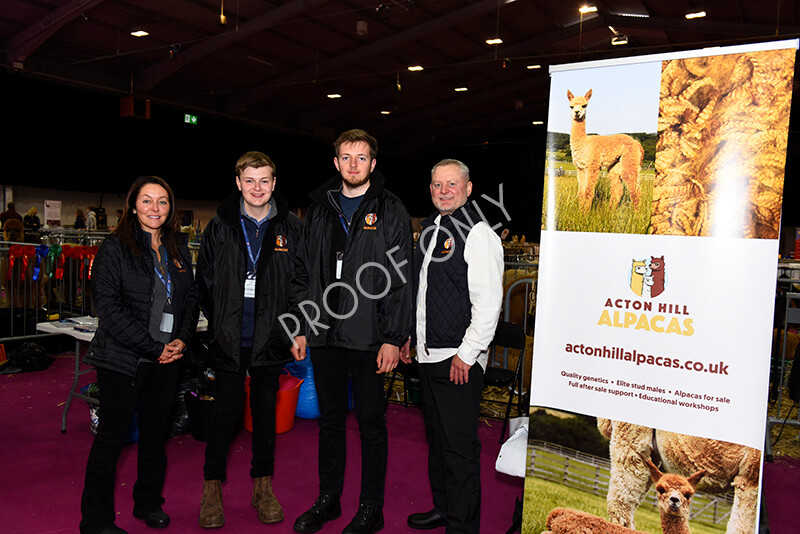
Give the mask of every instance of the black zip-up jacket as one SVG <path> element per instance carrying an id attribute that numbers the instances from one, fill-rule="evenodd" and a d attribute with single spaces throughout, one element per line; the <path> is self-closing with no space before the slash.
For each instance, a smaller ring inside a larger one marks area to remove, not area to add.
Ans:
<path id="1" fill-rule="evenodd" d="M 376 352 L 384 342 L 399 346 L 409 337 L 412 321 L 412 299 L 410 282 L 412 273 L 412 239 L 410 218 L 405 207 L 399 199 L 384 188 L 384 179 L 380 172 L 372 172 L 368 190 L 351 220 L 348 233 L 344 232 L 341 209 L 336 199 L 341 190 L 342 179 L 338 174 L 310 194 L 313 201 L 305 220 L 308 238 L 295 266 L 295 276 L 292 281 L 292 314 L 301 325 L 300 332 L 306 335 L 308 347 L 334 347 Z M 340 279 L 336 279 L 336 252 L 341 249 L 343 253 Z M 319 319 L 314 323 L 307 319 L 314 317 L 319 310 Z M 325 295 L 326 289 L 337 281 L 337 285 Z M 381 296 L 372 299 L 366 295 Z"/>
<path id="2" fill-rule="evenodd" d="M 141 359 L 155 361 L 163 353 L 164 344 L 154 339 L 149 332 L 149 328 L 155 281 L 155 268 L 151 251 L 150 238 L 136 223 L 134 230 L 141 255 L 137 256 L 114 234 L 109 235 L 101 244 L 92 266 L 92 293 L 95 311 L 99 320 L 98 329 L 88 349 L 84 362 L 98 367 L 134 376 Z M 189 348 L 196 329 L 199 311 L 197 287 L 194 282 L 191 259 L 183 234 L 178 234 L 180 258 L 169 257 L 168 267 L 173 287 L 172 299 L 174 319 L 171 339 L 181 339 Z"/>
<path id="3" fill-rule="evenodd" d="M 250 263 L 241 226 L 240 204 L 241 194 L 237 191 L 229 196 L 217 209 L 217 213 L 204 230 L 196 268 L 196 275 L 202 309 L 209 322 L 211 364 L 215 368 L 228 371 L 238 371 L 241 364 L 241 341 L 245 278 Z M 288 204 L 278 192 L 272 193 L 278 213 L 266 223 L 256 275 L 255 318 L 251 366 L 283 365 L 291 360 L 291 340 L 276 319 L 288 309 L 289 287 L 295 257 L 304 240 L 303 222 L 289 210 Z"/>

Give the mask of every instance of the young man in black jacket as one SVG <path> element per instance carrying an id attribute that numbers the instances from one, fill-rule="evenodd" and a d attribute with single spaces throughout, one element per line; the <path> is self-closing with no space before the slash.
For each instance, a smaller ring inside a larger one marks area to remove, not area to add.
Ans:
<path id="1" fill-rule="evenodd" d="M 215 399 L 205 456 L 203 493 L 199 518 L 200 526 L 206 528 L 221 527 L 224 523 L 222 484 L 226 479 L 226 461 L 235 426 L 243 405 L 245 380 L 248 369 L 250 376 L 250 404 L 253 422 L 251 474 L 254 479 L 252 502 L 262 523 L 274 523 L 283 520 L 282 509 L 272 490 L 275 435 L 275 407 L 281 369 L 291 358 L 290 343 L 276 319 L 288 309 L 288 291 L 295 255 L 302 246 L 304 231 L 301 220 L 289 211 L 287 202 L 275 190 L 275 165 L 269 157 L 259 152 L 247 152 L 236 163 L 236 183 L 239 190 L 231 195 L 222 203 L 204 231 L 196 269 L 196 278 L 200 293 L 202 308 L 209 322 L 211 364 L 215 372 L 214 393 Z"/>
<path id="2" fill-rule="evenodd" d="M 292 282 L 292 314 L 298 327 L 292 350 L 296 359 L 304 359 L 307 344 L 310 350 L 320 408 L 318 465 L 320 481 L 319 496 L 313 506 L 295 521 L 294 530 L 303 534 L 319 531 L 325 522 L 341 515 L 340 496 L 342 492 L 346 456 L 345 431 L 348 397 L 348 379 L 352 380 L 354 407 L 361 437 L 362 477 L 359 508 L 353 519 L 344 530 L 343 534 L 364 534 L 378 532 L 383 526 L 383 504 L 388 442 L 384 409 L 384 374 L 394 369 L 399 358 L 399 348 L 411 331 L 411 288 L 408 282 L 411 273 L 412 235 L 409 215 L 399 199 L 384 188 L 384 180 L 380 172 L 374 172 L 377 141 L 364 130 L 351 130 L 342 134 L 333 145 L 336 151 L 334 163 L 339 173 L 311 194 L 313 201 L 305 220 L 308 236 L 295 268 L 295 277 Z"/>

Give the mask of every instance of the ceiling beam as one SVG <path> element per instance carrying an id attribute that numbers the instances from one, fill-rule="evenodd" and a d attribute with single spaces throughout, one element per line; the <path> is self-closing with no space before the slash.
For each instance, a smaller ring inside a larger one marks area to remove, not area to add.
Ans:
<path id="1" fill-rule="evenodd" d="M 103 0 L 87 0 L 83 1 L 73 0 L 63 5 L 16 34 L 9 37 L 7 41 L 7 63 L 24 62 L 30 54 L 43 44 L 64 25 L 74 20 L 82 14 L 105 1 Z"/>
<path id="2" fill-rule="evenodd" d="M 732 39 L 748 37 L 775 36 L 776 26 L 764 24 L 719 21 L 703 19 L 688 20 L 659 17 L 644 18 L 615 15 L 602 15 L 603 20 L 609 25 L 618 29 L 623 28 L 634 28 L 651 30 L 656 29 L 667 31 L 681 31 L 722 35 Z M 800 26 L 794 26 L 782 25 L 780 28 L 781 34 L 795 34 L 800 33 Z"/>
<path id="3" fill-rule="evenodd" d="M 185 49 L 173 59 L 167 59 L 141 70 L 136 76 L 135 86 L 138 92 L 144 92 L 148 91 L 173 74 L 190 63 L 207 56 L 248 37 L 252 34 L 284 21 L 328 0 L 294 0 L 240 25 L 237 31 L 231 31 L 211 37 Z"/>
<path id="4" fill-rule="evenodd" d="M 230 113 L 240 113 L 264 99 L 268 90 L 273 87 L 278 87 L 299 82 L 312 81 L 319 75 L 403 45 L 407 43 L 421 38 L 434 32 L 442 30 L 490 11 L 497 9 L 499 0 L 482 0 L 469 6 L 436 18 L 407 30 L 395 34 L 367 45 L 357 47 L 353 50 L 337 56 L 332 57 L 325 61 L 298 70 L 271 83 L 256 87 L 230 98 L 227 106 Z"/>

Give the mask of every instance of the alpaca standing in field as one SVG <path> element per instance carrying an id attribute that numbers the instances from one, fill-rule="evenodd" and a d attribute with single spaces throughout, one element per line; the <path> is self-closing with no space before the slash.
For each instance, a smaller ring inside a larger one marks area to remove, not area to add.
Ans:
<path id="1" fill-rule="evenodd" d="M 655 485 L 663 534 L 690 534 L 688 522 L 692 497 L 701 478 L 706 474 L 705 470 L 698 471 L 687 479 L 680 475 L 663 473 L 648 459 L 643 459 L 650 472 L 651 480 Z M 555 508 L 550 513 L 546 521 L 546 530 L 541 534 L 643 534 L 638 531 L 616 524 L 587 512 L 564 508 Z"/>
<path id="2" fill-rule="evenodd" d="M 707 472 L 698 485 L 702 491 L 710 493 L 723 493 L 734 488 L 734 499 L 726 530 L 726 534 L 752 534 L 755 530 L 761 456 L 760 451 L 743 445 L 654 429 L 624 422 L 598 418 L 597 422 L 600 432 L 611 440 L 609 446 L 611 469 L 607 499 L 608 516 L 612 523 L 634 528 L 634 513 L 644 498 L 651 483 L 651 477 L 644 459 L 658 455 L 667 470 L 687 476 L 703 468 Z"/>
<path id="3" fill-rule="evenodd" d="M 641 195 L 639 183 L 639 174 L 644 152 L 641 143 L 626 134 L 601 135 L 587 135 L 585 121 L 588 102 L 592 94 L 591 88 L 584 97 L 574 96 L 569 89 L 567 93 L 571 114 L 572 122 L 570 140 L 570 146 L 573 162 L 577 168 L 578 198 L 582 211 L 587 212 L 591 207 L 601 167 L 607 169 L 610 183 L 612 206 L 616 207 L 622 198 L 624 185 L 627 186 L 634 208 L 638 208 Z"/>

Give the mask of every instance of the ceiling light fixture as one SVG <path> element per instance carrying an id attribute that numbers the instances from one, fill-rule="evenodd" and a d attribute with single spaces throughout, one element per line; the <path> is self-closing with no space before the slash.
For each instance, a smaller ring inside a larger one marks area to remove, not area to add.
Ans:
<path id="1" fill-rule="evenodd" d="M 592 5 L 584 5 L 579 8 L 579 13 L 583 15 L 586 14 L 595 12 L 599 11 L 597 7 Z"/>
<path id="2" fill-rule="evenodd" d="M 486 44 L 491 45 L 498 45 L 503 43 L 502 39 L 498 37 L 494 37 L 496 38 L 490 38 L 485 40 Z"/>
<path id="3" fill-rule="evenodd" d="M 220 26 L 226 26 L 227 24 L 227 18 L 224 13 L 224 0 L 221 0 L 220 14 L 217 23 Z"/>
<path id="4" fill-rule="evenodd" d="M 685 14 L 685 18 L 691 20 L 691 19 L 700 18 L 706 17 L 707 13 L 703 10 L 699 10 L 701 11 L 689 12 Z"/>
<path id="5" fill-rule="evenodd" d="M 425 69 L 420 65 L 413 65 L 415 66 L 410 66 L 406 69 L 409 71 L 415 72 L 419 71 L 423 71 Z"/>
<path id="6" fill-rule="evenodd" d="M 394 91 L 399 93 L 400 92 L 402 91 L 402 87 L 400 81 L 399 75 L 399 71 L 397 72 L 396 83 L 394 89 Z"/>
<path id="7" fill-rule="evenodd" d="M 391 113 L 391 111 L 387 110 L 382 110 L 381 109 L 380 114 L 385 115 L 390 115 Z"/>
<path id="8" fill-rule="evenodd" d="M 624 45 L 628 44 L 628 40 L 627 36 L 620 34 L 621 35 L 616 35 L 612 36 L 611 40 L 611 44 L 615 46 Z"/>
<path id="9" fill-rule="evenodd" d="M 384 19 L 388 19 L 391 15 L 391 11 L 390 7 L 386 4 L 380 4 L 376 9 L 376 14 L 379 18 Z"/>
<path id="10" fill-rule="evenodd" d="M 336 99 L 341 98 L 342 95 L 338 93 L 329 93 L 331 94 L 327 94 L 327 98 L 332 99 Z"/>
<path id="11" fill-rule="evenodd" d="M 526 66 L 526 68 L 529 70 L 540 69 L 542 65 L 538 64 L 531 64 Z"/>
<path id="12" fill-rule="evenodd" d="M 456 92 L 464 92 L 468 91 L 468 88 L 466 87 L 457 87 L 453 90 Z"/>
<path id="13" fill-rule="evenodd" d="M 535 120 L 537 121 L 532 121 L 532 125 L 541 125 L 545 123 L 543 121 Z"/>
<path id="14" fill-rule="evenodd" d="M 136 26 L 131 30 L 130 35 L 134 36 L 135 37 L 144 37 L 149 35 L 149 32 L 145 30 L 142 26 Z"/>

